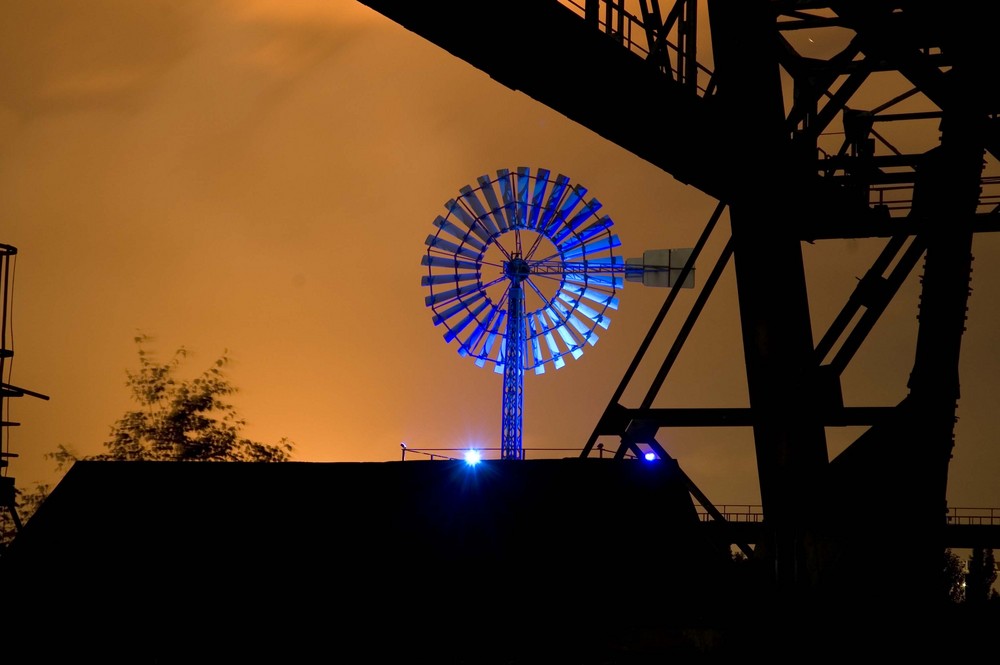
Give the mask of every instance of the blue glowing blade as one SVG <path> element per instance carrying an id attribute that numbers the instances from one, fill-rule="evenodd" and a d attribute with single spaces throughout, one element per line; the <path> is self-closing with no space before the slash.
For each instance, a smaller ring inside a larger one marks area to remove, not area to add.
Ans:
<path id="1" fill-rule="evenodd" d="M 530 170 L 526 167 L 520 167 L 517 169 L 516 190 L 515 225 L 518 228 L 526 228 L 529 203 L 530 179 Z"/>
<path id="2" fill-rule="evenodd" d="M 434 225 L 440 228 L 460 241 L 473 247 L 480 252 L 485 251 L 485 244 L 471 234 L 469 230 L 464 230 L 450 221 L 438 216 L 434 221 Z"/>
<path id="3" fill-rule="evenodd" d="M 597 199 L 591 199 L 562 229 L 551 239 L 557 246 L 572 233 L 574 233 L 585 221 L 594 216 L 596 216 L 596 212 L 603 206 Z"/>
<path id="4" fill-rule="evenodd" d="M 580 185 L 576 185 L 562 203 L 559 207 L 557 214 L 546 228 L 548 234 L 554 237 L 561 224 L 564 224 L 571 216 L 573 210 L 586 194 L 587 190 Z"/>
<path id="5" fill-rule="evenodd" d="M 532 351 L 533 362 L 536 375 L 544 373 L 545 369 L 538 337 L 538 332 L 534 316 L 527 317 L 529 325 L 531 331 L 530 340 Z"/>
<path id="6" fill-rule="evenodd" d="M 547 169 L 538 169 L 530 206 L 528 217 L 526 224 L 527 228 L 532 229 L 536 228 L 542 207 L 544 195 L 550 173 Z"/>
<path id="7" fill-rule="evenodd" d="M 569 323 L 581 336 L 585 341 L 591 345 L 596 344 L 598 338 L 591 328 L 582 322 L 560 302 L 555 301 L 554 305 L 563 315 L 563 316 Z"/>
<path id="8" fill-rule="evenodd" d="M 507 341 L 505 337 L 501 337 L 501 342 L 498 349 L 497 356 L 494 358 L 495 362 L 494 372 L 500 374 L 504 373 L 504 365 L 505 367 L 504 359 L 506 356 L 506 349 Z"/>
<path id="9" fill-rule="evenodd" d="M 544 335 L 549 352 L 553 360 L 553 363 L 556 369 L 562 368 L 565 364 L 565 361 L 562 357 L 561 351 L 559 349 L 555 339 L 551 331 L 546 331 Z"/>
<path id="10" fill-rule="evenodd" d="M 478 278 L 478 273 L 440 273 L 442 274 L 426 275 L 422 277 L 422 285 L 426 286 L 450 283 L 458 283 Z"/>
<path id="11" fill-rule="evenodd" d="M 499 335 L 498 331 L 502 330 L 503 322 L 506 315 L 506 311 L 500 310 L 497 318 L 496 325 L 489 332 L 482 350 L 479 354 L 475 364 L 480 367 L 483 367 L 489 356 L 495 342 Z M 500 357 L 503 357 L 501 353 Z"/>
<path id="12" fill-rule="evenodd" d="M 546 314 L 546 310 L 544 309 L 535 313 L 536 322 L 540 336 L 544 337 L 545 343 L 545 347 L 549 354 L 549 359 L 557 370 L 566 364 L 562 356 L 563 352 L 559 348 L 557 341 L 552 333 L 553 325 L 549 320 Z"/>
<path id="13" fill-rule="evenodd" d="M 605 216 L 572 236 L 565 239 L 559 246 L 560 250 L 564 252 L 575 248 L 613 226 L 613 222 L 609 217 Z"/>
<path id="14" fill-rule="evenodd" d="M 433 256 L 425 254 L 422 258 L 421 264 L 426 266 L 454 270 L 469 270 L 478 271 L 479 267 L 478 263 L 470 261 L 462 261 L 452 257 L 444 256 Z"/>
<path id="15" fill-rule="evenodd" d="M 547 311 L 552 321 L 557 324 L 555 329 L 558 333 L 575 359 L 578 359 L 582 354 L 581 346 L 584 342 L 575 338 L 572 332 L 564 323 L 566 320 L 565 315 L 558 315 L 551 307 Z"/>
<path id="16" fill-rule="evenodd" d="M 581 288 L 571 284 L 565 284 L 564 288 L 568 291 L 584 298 L 586 298 L 605 307 L 616 310 L 618 309 L 619 299 L 609 294 L 601 292 L 591 288 Z"/>
<path id="17" fill-rule="evenodd" d="M 463 300 L 459 300 L 445 309 L 437 311 L 433 319 L 434 326 L 438 325 L 462 311 L 466 309 L 472 304 L 485 297 L 485 293 L 480 290 L 470 297 Z"/>
<path id="18" fill-rule="evenodd" d="M 493 306 L 490 312 L 484 321 L 479 325 L 475 329 L 467 341 L 463 343 L 460 353 L 462 355 L 473 353 L 482 336 L 489 330 L 491 323 L 499 311 L 497 307 Z"/>
<path id="19" fill-rule="evenodd" d="M 501 232 L 507 231 L 508 227 L 504 214 L 503 208 L 498 199 L 491 180 L 489 177 L 484 175 L 478 178 L 480 189 L 487 202 L 489 211 Z"/>
<path id="20" fill-rule="evenodd" d="M 608 238 L 599 239 L 568 251 L 564 251 L 563 256 L 568 259 L 582 256 L 594 252 L 599 252 L 608 250 L 621 245 L 620 241 L 617 235 L 613 235 Z"/>
<path id="21" fill-rule="evenodd" d="M 480 253 L 470 248 L 457 245 L 438 236 L 429 235 L 425 242 L 428 246 L 438 250 L 444 252 L 454 255 L 459 255 L 476 260 L 480 258 Z"/>
<path id="22" fill-rule="evenodd" d="M 609 324 L 609 319 L 601 314 L 578 299 L 573 299 L 564 293 L 560 292 L 558 297 L 568 304 L 572 305 L 574 310 L 603 328 L 607 329 Z"/>
<path id="23" fill-rule="evenodd" d="M 497 183 L 500 188 L 501 196 L 503 203 L 503 213 L 508 229 L 518 228 L 516 193 L 515 195 L 513 177 L 507 169 L 500 169 L 498 172 L 498 179 Z"/>
<path id="24" fill-rule="evenodd" d="M 475 309 L 471 311 L 444 335 L 445 340 L 450 343 L 452 341 L 467 327 L 469 323 L 473 321 L 490 303 L 484 300 Z"/>
<path id="25" fill-rule="evenodd" d="M 442 304 L 464 295 L 471 293 L 480 289 L 479 284 L 471 284 L 459 288 L 429 295 L 424 299 L 427 306 Z"/>
<path id="26" fill-rule="evenodd" d="M 542 215 L 537 227 L 539 230 L 544 231 L 552 222 L 553 217 L 557 214 L 560 202 L 569 183 L 569 178 L 560 174 L 556 179 L 551 190 Z"/>
<path id="27" fill-rule="evenodd" d="M 449 200 L 446 204 L 446 208 L 450 214 L 460 221 L 464 225 L 472 231 L 482 242 L 487 243 L 490 241 L 491 237 L 489 230 L 475 217 L 468 212 L 461 204 L 454 200 Z"/>
<path id="28" fill-rule="evenodd" d="M 495 225 L 488 212 L 474 190 L 468 186 L 464 186 L 461 190 L 461 198 L 474 212 L 479 223 L 483 225 L 489 233 L 490 237 L 497 235 L 500 231 Z"/>

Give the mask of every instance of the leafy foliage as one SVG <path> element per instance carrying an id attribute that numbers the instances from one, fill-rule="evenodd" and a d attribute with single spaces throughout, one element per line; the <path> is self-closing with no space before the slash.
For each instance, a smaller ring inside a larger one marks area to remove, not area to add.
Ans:
<path id="1" fill-rule="evenodd" d="M 294 447 L 286 438 L 274 445 L 257 442 L 242 436 L 241 432 L 246 423 L 227 399 L 238 391 L 224 373 L 230 359 L 225 353 L 193 380 L 181 380 L 175 375 L 189 352 L 182 346 L 168 362 L 159 362 L 144 348 L 149 340 L 147 336 L 138 336 L 134 340 L 138 346 L 139 370 L 127 372 L 127 385 L 138 408 L 127 412 L 111 427 L 111 437 L 104 445 L 108 452 L 88 457 L 93 460 L 150 461 L 218 461 L 273 462 L 289 461 Z M 64 446 L 50 456 L 61 466 L 75 458 Z"/>
<path id="2" fill-rule="evenodd" d="M 943 556 L 942 576 L 941 579 L 943 586 L 944 597 L 948 601 L 955 604 L 963 602 L 965 597 L 964 591 L 965 579 L 965 568 L 961 557 L 951 551 L 950 549 L 945 549 Z"/>
<path id="3" fill-rule="evenodd" d="M 167 362 L 159 362 L 146 348 L 150 340 L 147 335 L 134 337 L 138 350 L 138 370 L 127 370 L 126 384 L 138 408 L 128 411 L 111 426 L 110 439 L 103 443 L 106 452 L 81 458 L 61 443 L 55 451 L 44 456 L 55 462 L 57 471 L 63 470 L 77 460 L 263 462 L 281 462 L 291 460 L 295 445 L 283 438 L 276 445 L 254 441 L 241 434 L 246 422 L 228 400 L 237 390 L 225 373 L 230 357 L 225 353 L 194 379 L 180 379 L 178 373 L 189 353 L 185 347 L 179 348 Z M 37 484 L 31 491 L 18 491 L 15 501 L 19 516 L 25 522 L 35 511 L 50 491 L 49 485 Z M 2 533 L 13 535 L 7 528 Z"/>
<path id="4" fill-rule="evenodd" d="M 965 577 L 965 594 L 966 602 L 973 604 L 982 604 L 997 596 L 997 592 L 992 588 L 997 578 L 996 562 L 992 548 L 977 547 L 972 549 L 967 565 L 967 571 Z"/>

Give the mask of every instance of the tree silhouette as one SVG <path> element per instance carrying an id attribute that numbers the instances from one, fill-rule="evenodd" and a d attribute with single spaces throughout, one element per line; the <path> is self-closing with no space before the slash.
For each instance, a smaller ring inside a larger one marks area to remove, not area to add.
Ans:
<path id="1" fill-rule="evenodd" d="M 167 362 L 159 362 L 147 348 L 151 338 L 141 334 L 133 339 L 138 348 L 139 369 L 126 371 L 126 383 L 138 408 L 128 411 L 111 426 L 110 439 L 103 443 L 106 452 L 81 458 L 63 444 L 44 456 L 54 461 L 59 472 L 79 459 L 115 461 L 283 462 L 291 459 L 295 444 L 284 438 L 274 445 L 258 442 L 241 435 L 246 422 L 227 399 L 238 391 L 224 372 L 230 361 L 226 351 L 199 375 L 192 379 L 180 379 L 177 374 L 190 352 L 184 347 L 179 348 Z M 50 486 L 37 482 L 32 490 L 18 492 L 16 503 L 18 514 L 26 522 L 49 493 Z M 0 531 L 0 546 L 13 537 L 12 530 L 5 528 Z"/>
<path id="2" fill-rule="evenodd" d="M 972 549 L 967 564 L 967 572 L 965 576 L 965 598 L 967 603 L 979 605 L 985 603 L 997 595 L 993 587 L 997 577 L 996 564 L 992 548 L 976 547 Z"/>
<path id="3" fill-rule="evenodd" d="M 943 554 L 942 579 L 944 596 L 948 602 L 956 604 L 964 601 L 965 567 L 961 558 L 950 549 L 946 549 Z"/>
<path id="4" fill-rule="evenodd" d="M 224 373 L 230 357 L 225 353 L 198 377 L 183 381 L 176 377 L 178 369 L 190 353 L 185 347 L 179 348 L 168 362 L 158 362 L 146 348 L 149 338 L 142 334 L 134 339 L 138 347 L 139 371 L 127 371 L 127 384 L 139 408 L 127 412 L 111 427 L 111 438 L 103 444 L 108 452 L 88 457 L 92 460 L 153 461 L 223 461 L 274 462 L 289 461 L 294 446 L 286 438 L 273 445 L 253 441 L 241 435 L 246 422 L 227 399 L 238 391 Z M 62 465 L 77 458 L 67 449 L 62 446 L 49 456 Z"/>

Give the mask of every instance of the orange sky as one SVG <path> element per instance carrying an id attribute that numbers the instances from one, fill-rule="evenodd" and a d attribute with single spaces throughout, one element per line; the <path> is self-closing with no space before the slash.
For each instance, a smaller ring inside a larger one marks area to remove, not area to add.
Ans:
<path id="1" fill-rule="evenodd" d="M 643 161 L 351 0 L 251 0 L 0 2 L 0 242 L 18 247 L 13 316 L 14 363 L 9 382 L 52 397 L 11 399 L 9 451 L 18 455 L 8 470 L 20 486 L 59 478 L 43 455 L 62 443 L 82 455 L 100 452 L 112 422 L 130 406 L 124 370 L 135 367 L 134 335 L 148 333 L 163 359 L 181 344 L 191 349 L 190 372 L 200 371 L 228 348 L 247 436 L 271 443 L 285 436 L 296 443 L 296 459 L 308 461 L 382 461 L 399 459 L 402 440 L 413 448 L 499 446 L 501 377 L 458 356 L 424 306 L 420 259 L 434 219 L 461 187 L 500 168 L 545 167 L 587 187 L 613 218 L 627 257 L 651 248 L 692 247 L 717 202 Z M 570 456 L 584 445 L 667 293 L 628 282 L 601 342 L 557 372 L 525 377 L 524 448 L 565 448 Z M 994 398 L 1000 367 L 996 294 L 1000 273 L 990 259 L 1000 253 L 995 236 L 977 236 L 968 330 L 963 343 L 962 394 L 949 489 L 951 506 L 1000 506 L 1000 448 L 994 443 L 1000 417 Z M 704 311 L 658 401 L 661 406 L 747 406 L 731 266 Z M 912 275 L 843 378 L 846 404 L 892 406 L 903 397 L 914 351 L 918 273 Z M 659 439 L 715 503 L 759 502 L 752 440 L 747 429 L 661 431 Z M 880 241 L 825 241 L 804 247 L 817 340 L 880 248 Z M 658 336 L 656 363 L 644 369 L 624 402 L 636 406 L 672 336 Z M 724 241 L 725 223 L 695 273 L 699 286 Z M 675 331 L 697 291 L 684 291 L 669 321 Z M 830 429 L 831 455 L 861 432 Z"/>

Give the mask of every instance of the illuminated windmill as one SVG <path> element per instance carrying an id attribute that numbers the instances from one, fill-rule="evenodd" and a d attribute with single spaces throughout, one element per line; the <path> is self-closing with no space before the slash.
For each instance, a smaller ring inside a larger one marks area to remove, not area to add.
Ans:
<path id="1" fill-rule="evenodd" d="M 424 303 L 434 311 L 433 323 L 446 326 L 445 341 L 458 343 L 458 354 L 474 358 L 477 367 L 492 363 L 495 372 L 503 375 L 501 459 L 522 459 L 523 381 L 525 370 L 543 374 L 548 364 L 557 369 L 565 365 L 566 357 L 580 358 L 584 347 L 598 342 L 597 328 L 609 328 L 608 310 L 618 309 L 616 293 L 626 281 L 640 281 L 649 286 L 671 286 L 690 255 L 690 250 L 657 250 L 645 252 L 643 258 L 624 260 L 613 252 L 620 244 L 610 216 L 599 214 L 602 204 L 595 198 L 586 199 L 587 189 L 561 175 L 551 178 L 549 170 L 520 167 L 514 172 L 500 168 L 495 177 L 479 176 L 478 187 L 466 186 L 444 205 L 448 213 L 433 220 L 437 231 L 426 239 L 427 251 L 421 262 L 428 270 L 421 283 L 430 289 Z M 693 271 L 689 271 L 684 287 L 693 286 Z"/>

